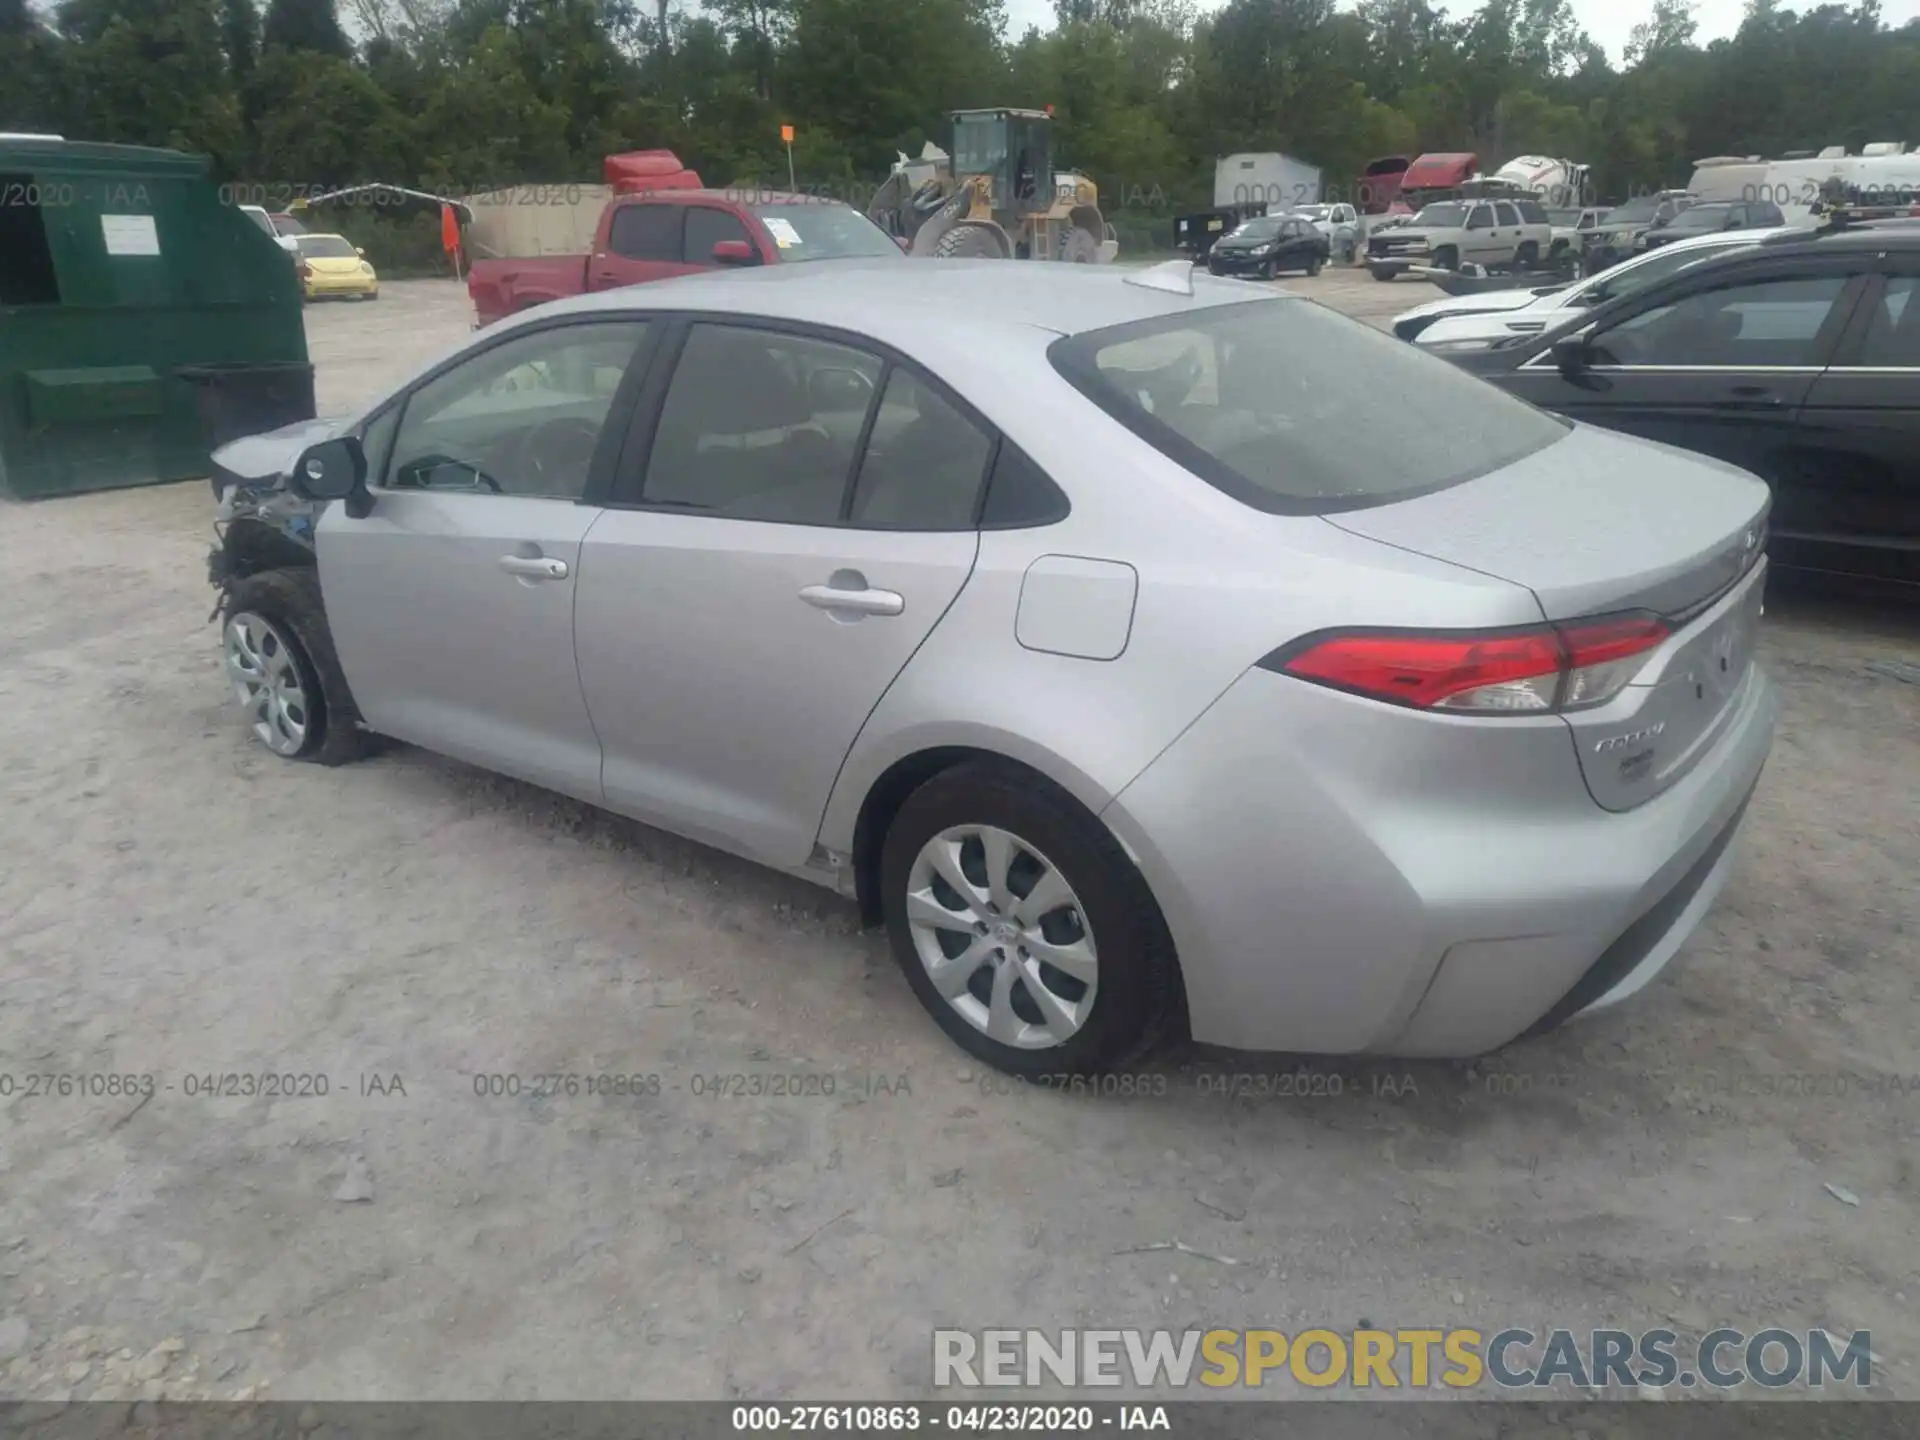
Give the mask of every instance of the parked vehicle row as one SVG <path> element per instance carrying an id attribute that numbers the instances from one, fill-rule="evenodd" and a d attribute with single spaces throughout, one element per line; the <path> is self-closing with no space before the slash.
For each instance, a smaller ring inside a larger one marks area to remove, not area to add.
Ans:
<path id="1" fill-rule="evenodd" d="M 1521 200 L 1444 201 L 1426 206 L 1408 224 L 1373 234 L 1368 241 L 1367 268 L 1376 280 L 1390 281 L 1418 265 L 1453 271 L 1468 262 L 1490 269 L 1525 271 L 1539 268 L 1553 247 L 1553 225 L 1545 209 L 1537 201 Z"/>
<path id="2" fill-rule="evenodd" d="M 1671 959 L 1712 902 L 1773 733 L 1774 694 L 1753 662 L 1768 492 L 1741 471 L 1550 415 L 1384 334 L 1297 297 L 1194 276 L 1186 262 L 1144 271 L 932 261 L 912 264 L 774 267 L 611 290 L 503 321 L 335 427 L 317 421 L 219 451 L 226 525 L 214 555 L 227 674 L 255 735 L 276 755 L 343 762 L 376 732 L 539 783 L 854 895 L 882 923 L 912 990 L 954 1041 L 990 1064 L 1028 1075 L 1114 1067 L 1176 1030 L 1208 1043 L 1265 1050 L 1473 1054 L 1635 995 Z"/>
<path id="3" fill-rule="evenodd" d="M 1920 588 L 1920 307 L 1910 298 L 1920 279 L 1920 223 L 1840 224 L 1818 233 L 1788 229 L 1681 266 L 1531 334 L 1429 346 L 1461 366 L 1522 398 L 1580 421 L 1684 447 L 1766 478 L 1773 490 L 1772 551 L 1778 565 L 1914 592 Z M 1684 257 L 1684 241 L 1645 260 L 1646 270 Z M 1664 524 L 1664 510 L 1648 511 L 1648 524 Z"/>
<path id="4" fill-rule="evenodd" d="M 1399 338 L 1438 348 L 1473 348 L 1519 335 L 1540 333 L 1563 322 L 1570 315 L 1617 299 L 1714 256 L 1757 242 L 1773 231 L 1705 234 L 1646 252 L 1584 280 L 1553 286 L 1497 290 L 1427 302 L 1394 317 L 1391 328 Z"/>

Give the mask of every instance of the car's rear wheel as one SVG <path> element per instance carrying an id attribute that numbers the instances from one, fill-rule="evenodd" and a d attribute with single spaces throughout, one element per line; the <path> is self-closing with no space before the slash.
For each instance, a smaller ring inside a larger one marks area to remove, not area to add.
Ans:
<path id="1" fill-rule="evenodd" d="M 977 761 L 940 773 L 907 798 L 888 829 L 881 860 L 882 905 L 893 951 L 917 996 L 947 1034 L 972 1055 L 1006 1072 L 1027 1076 L 1108 1071 L 1137 1057 L 1158 1042 L 1177 1007 L 1173 946 L 1144 881 L 1108 831 L 1066 793 L 1012 767 Z"/>
<path id="2" fill-rule="evenodd" d="M 234 583 L 228 593 L 223 634 L 223 667 L 255 738 L 280 757 L 336 766 L 361 757 L 367 744 L 326 624 L 315 573 L 309 570 L 286 569 L 261 572 Z"/>
<path id="3" fill-rule="evenodd" d="M 1539 253 L 1537 244 L 1533 242 L 1525 242 L 1517 250 L 1514 264 L 1517 271 L 1529 272 L 1537 268 L 1539 261 Z"/>

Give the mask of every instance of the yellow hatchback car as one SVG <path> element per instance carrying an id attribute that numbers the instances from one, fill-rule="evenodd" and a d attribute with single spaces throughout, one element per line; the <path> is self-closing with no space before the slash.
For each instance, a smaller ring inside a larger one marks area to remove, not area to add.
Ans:
<path id="1" fill-rule="evenodd" d="M 336 234 L 303 234 L 295 237 L 298 250 L 296 265 L 304 301 L 333 297 L 351 297 L 369 300 L 378 299 L 378 278 L 373 266 L 365 260 L 364 253 L 344 237 Z"/>

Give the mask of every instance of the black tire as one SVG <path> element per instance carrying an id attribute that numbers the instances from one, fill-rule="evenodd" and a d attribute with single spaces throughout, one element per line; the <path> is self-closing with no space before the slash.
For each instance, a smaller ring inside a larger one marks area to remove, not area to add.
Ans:
<path id="1" fill-rule="evenodd" d="M 883 843 L 880 869 L 881 905 L 894 955 L 919 1000 L 949 1037 L 970 1054 L 1004 1072 L 1029 1078 L 1060 1074 L 1098 1074 L 1127 1065 L 1159 1045 L 1180 1009 L 1173 942 L 1145 882 L 1112 835 L 1070 795 L 1025 771 L 993 761 L 975 761 L 941 772 L 912 793 L 897 812 Z M 973 1026 L 936 990 L 914 946 L 906 911 L 910 871 L 925 842 L 948 828 L 972 824 L 997 826 L 1047 856 L 1079 898 L 1086 927 L 1097 946 L 1099 978 L 1091 1015 L 1067 1042 L 1048 1048 L 1028 1051 L 994 1040 Z"/>
<path id="2" fill-rule="evenodd" d="M 1324 258 L 1317 255 L 1309 259 L 1304 273 L 1310 278 L 1317 277 L 1321 272 L 1324 262 Z"/>
<path id="3" fill-rule="evenodd" d="M 1433 262 L 1436 268 L 1452 271 L 1458 271 L 1460 263 L 1460 257 L 1457 248 L 1452 246 L 1443 246 L 1433 254 Z"/>
<path id="4" fill-rule="evenodd" d="M 1369 266 L 1369 272 L 1375 281 L 1385 283 L 1393 281 L 1396 277 L 1396 272 L 1376 267 Z"/>
<path id="5" fill-rule="evenodd" d="M 1529 272 L 1537 268 L 1539 261 L 1538 245 L 1533 242 L 1526 242 L 1521 245 L 1516 253 L 1514 264 L 1516 271 L 1523 273 Z"/>
<path id="6" fill-rule="evenodd" d="M 1258 272 L 1258 279 L 1267 282 L 1272 282 L 1277 276 L 1277 266 L 1274 260 L 1270 259 L 1262 264 Z"/>
<path id="7" fill-rule="evenodd" d="M 287 635 L 292 659 L 310 701 L 307 736 L 299 753 L 286 757 L 333 767 L 361 759 L 371 748 L 336 653 L 324 612 L 317 572 L 309 568 L 265 570 L 237 581 L 228 589 L 221 620 L 247 612 L 261 616 Z"/>

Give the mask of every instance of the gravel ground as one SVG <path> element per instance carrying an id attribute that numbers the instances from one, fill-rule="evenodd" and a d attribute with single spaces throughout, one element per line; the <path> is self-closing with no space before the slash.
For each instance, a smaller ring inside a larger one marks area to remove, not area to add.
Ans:
<path id="1" fill-rule="evenodd" d="M 0 943 L 0 1313 L 0 1395 L 12 1397 L 573 1398 L 908 1396 L 927 1389 L 932 1325 L 1441 1325 L 1872 1330 L 1877 1394 L 1920 1399 L 1920 1059 L 1915 1058 L 1920 810 L 1920 619 L 1889 609 L 1777 595 L 1762 646 L 1785 699 L 1782 728 L 1723 899 L 1680 963 L 1636 1005 L 1468 1066 L 1165 1056 L 1153 1098 L 1008 1093 L 943 1041 L 852 907 L 825 893 L 580 805 L 404 747 L 339 772 L 279 763 L 248 739 L 221 681 L 203 566 L 213 507 L 202 483 L 0 507 Z M 465 297 L 448 283 L 393 282 L 377 305 L 315 307 L 308 320 L 324 409 L 343 407 L 467 332 Z M 1333 270 L 1299 289 L 1377 320 L 1428 292 Z M 642 1095 L 480 1096 L 488 1076 L 633 1075 Z M 1224 1100 L 1215 1093 L 1235 1072 L 1338 1076 L 1337 1098 Z M 154 1094 L 24 1096 L 28 1075 L 154 1076 Z M 205 1096 L 204 1077 L 271 1075 L 322 1094 Z M 799 1097 L 733 1094 L 729 1075 L 803 1077 Z"/>

